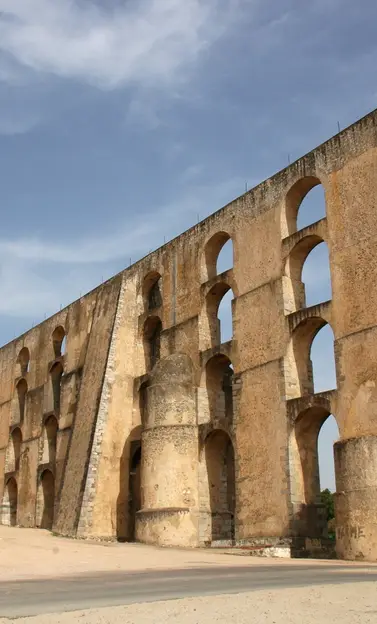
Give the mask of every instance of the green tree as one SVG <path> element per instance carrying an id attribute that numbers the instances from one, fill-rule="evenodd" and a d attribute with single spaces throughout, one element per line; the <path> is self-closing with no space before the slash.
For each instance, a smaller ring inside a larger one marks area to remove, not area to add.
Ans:
<path id="1" fill-rule="evenodd" d="M 328 489 L 326 489 L 321 492 L 321 501 L 324 506 L 325 506 L 327 515 L 327 521 L 331 520 L 335 517 L 334 504 L 334 496 L 332 492 Z"/>

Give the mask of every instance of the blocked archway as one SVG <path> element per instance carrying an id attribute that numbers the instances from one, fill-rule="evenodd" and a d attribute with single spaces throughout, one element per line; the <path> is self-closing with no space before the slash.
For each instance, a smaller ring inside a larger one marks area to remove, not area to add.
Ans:
<path id="1" fill-rule="evenodd" d="M 19 470 L 20 464 L 22 444 L 22 433 L 20 427 L 15 427 L 11 432 L 9 438 L 8 445 L 6 450 L 5 465 L 5 473 L 15 472 Z"/>
<path id="2" fill-rule="evenodd" d="M 161 348 L 161 340 L 162 324 L 161 319 L 157 316 L 149 316 L 144 324 L 143 333 L 143 344 L 146 370 L 150 371 L 155 365 L 160 358 Z"/>
<path id="3" fill-rule="evenodd" d="M 43 444 L 41 462 L 43 464 L 49 463 L 52 464 L 55 462 L 56 454 L 57 437 L 58 423 L 56 417 L 50 415 L 46 420 L 44 425 L 43 432 L 43 436 L 42 440 Z"/>
<path id="4" fill-rule="evenodd" d="M 141 455 L 142 449 L 140 439 L 131 443 L 130 454 L 129 481 L 129 539 L 133 542 L 135 539 L 136 514 L 141 508 Z"/>
<path id="5" fill-rule="evenodd" d="M 22 378 L 18 383 L 16 387 L 17 397 L 17 410 L 18 414 L 16 416 L 16 421 L 22 425 L 24 421 L 26 412 L 26 399 L 28 390 L 28 386 L 26 380 Z"/>
<path id="6" fill-rule="evenodd" d="M 146 310 L 151 311 L 156 309 L 161 306 L 163 301 L 162 296 L 162 283 L 161 274 L 156 271 L 151 271 L 144 279 L 142 291 L 143 291 L 143 297 L 144 303 Z"/>
<path id="7" fill-rule="evenodd" d="M 55 489 L 55 479 L 53 473 L 49 470 L 44 470 L 41 475 L 38 485 L 36 523 L 39 528 L 51 530 L 53 525 L 54 515 Z"/>
<path id="8" fill-rule="evenodd" d="M 53 403 L 53 407 L 55 415 L 59 416 L 60 412 L 61 402 L 61 384 L 63 373 L 63 368 L 62 364 L 59 360 L 51 367 L 50 374 L 52 389 Z"/>
<path id="9" fill-rule="evenodd" d="M 2 504 L 1 517 L 1 524 L 8 526 L 16 526 L 17 524 L 18 493 L 18 488 L 16 479 L 13 477 L 6 482 L 4 492 Z"/>
<path id="10" fill-rule="evenodd" d="M 27 347 L 23 347 L 20 352 L 17 359 L 17 376 L 22 376 L 26 375 L 29 371 L 30 363 L 30 353 L 28 348 Z"/>
<path id="11" fill-rule="evenodd" d="M 218 354 L 209 359 L 203 372 L 198 393 L 199 400 L 198 405 L 198 424 L 223 422 L 230 428 L 233 424 L 233 375 L 234 373 L 231 361 L 226 355 Z"/>
<path id="12" fill-rule="evenodd" d="M 208 544 L 218 541 L 229 541 L 234 539 L 235 489 L 235 473 L 233 444 L 228 434 L 221 430 L 213 430 L 206 438 L 200 453 L 199 478 L 200 513 L 200 523 L 199 540 L 201 544 Z"/>

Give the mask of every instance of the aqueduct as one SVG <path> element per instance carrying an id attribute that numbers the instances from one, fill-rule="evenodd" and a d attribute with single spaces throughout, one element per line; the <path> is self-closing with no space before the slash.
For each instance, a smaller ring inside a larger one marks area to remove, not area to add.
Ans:
<path id="1" fill-rule="evenodd" d="M 336 548 L 339 558 L 377 560 L 377 229 L 377 110 L 261 184 L 10 343 L 0 349 L 0 520 L 3 524 L 52 529 L 60 535 L 126 540 L 190 547 L 217 545 L 279 546 L 296 555 L 323 554 L 327 546 L 327 529 L 320 495 L 317 437 L 330 413 L 336 418 L 340 437 L 334 448 L 336 483 Z M 319 244 L 327 245 L 331 276 L 331 298 L 308 306 L 302 274 L 305 259 Z M 311 353 L 313 341 L 325 325 L 333 330 L 337 386 L 322 392 L 315 391 Z M 303 227 L 297 224 L 298 209 L 305 196 L 319 184 L 325 192 L 326 215 Z M 219 305 L 231 293 L 232 339 L 223 342 L 219 319 Z M 219 271 L 218 256 L 228 240 L 233 243 L 233 267 Z"/>

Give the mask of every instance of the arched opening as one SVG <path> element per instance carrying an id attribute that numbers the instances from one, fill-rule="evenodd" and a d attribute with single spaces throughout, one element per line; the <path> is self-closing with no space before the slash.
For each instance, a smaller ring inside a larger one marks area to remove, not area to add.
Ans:
<path id="1" fill-rule="evenodd" d="M 305 302 L 307 307 L 309 307 L 332 299 L 332 293 L 330 269 L 329 256 L 328 248 L 326 243 L 322 242 L 313 249 L 308 255 L 302 267 L 302 280 L 305 290 Z"/>
<path id="2" fill-rule="evenodd" d="M 143 296 L 145 303 L 146 309 L 149 311 L 159 308 L 162 304 L 162 281 L 160 273 L 154 271 L 151 272 L 145 277 L 143 285 Z"/>
<path id="3" fill-rule="evenodd" d="M 326 206 L 324 189 L 322 185 L 318 184 L 309 191 L 304 197 L 299 206 L 297 217 L 297 230 L 300 230 L 326 217 Z"/>
<path id="4" fill-rule="evenodd" d="M 310 356 L 312 372 L 313 386 L 313 391 L 317 393 L 326 391 L 336 389 L 337 385 L 336 376 L 336 367 L 334 351 L 334 334 L 330 325 L 326 324 L 316 333 L 312 341 L 310 349 Z"/>
<path id="5" fill-rule="evenodd" d="M 46 464 L 48 463 L 53 464 L 56 458 L 57 433 L 58 427 L 57 419 L 53 416 L 49 416 L 46 421 L 44 426 L 43 437 L 43 442 L 42 459 L 41 463 Z"/>
<path id="6" fill-rule="evenodd" d="M 222 354 L 218 354 L 210 359 L 206 365 L 199 390 L 200 402 L 200 407 L 198 416 L 199 424 L 222 422 L 227 424 L 227 426 L 232 426 L 233 422 L 233 376 L 234 372 L 231 362 L 228 357 Z"/>
<path id="7" fill-rule="evenodd" d="M 285 372 L 286 394 L 287 399 L 297 398 L 301 396 L 317 392 L 336 388 L 335 377 L 334 339 L 332 329 L 322 317 L 312 317 L 301 322 L 293 332 L 287 351 L 284 367 Z M 317 336 L 321 330 L 321 334 Z"/>
<path id="8" fill-rule="evenodd" d="M 203 283 L 215 277 L 219 274 L 233 267 L 233 245 L 230 237 L 228 233 L 222 231 L 217 233 L 206 243 L 204 251 L 201 269 L 201 281 Z"/>
<path id="9" fill-rule="evenodd" d="M 216 271 L 217 275 L 218 275 L 233 268 L 234 261 L 233 252 L 233 244 L 232 239 L 229 238 L 224 244 L 220 250 L 217 259 L 216 267 Z"/>
<path id="10" fill-rule="evenodd" d="M 141 498 L 140 472 L 141 466 L 141 440 L 142 426 L 138 425 L 130 433 L 125 442 L 120 460 L 119 471 L 119 493 L 117 499 L 117 509 L 116 528 L 117 538 L 119 542 L 132 541 L 135 539 L 135 526 L 136 514 L 141 508 L 142 503 Z"/>
<path id="11" fill-rule="evenodd" d="M 59 326 L 54 329 L 52 336 L 53 348 L 55 358 L 57 358 L 61 356 L 64 352 L 62 349 L 63 342 L 65 338 L 65 331 L 63 327 Z M 65 346 L 65 341 L 64 343 L 64 348 Z"/>
<path id="12" fill-rule="evenodd" d="M 144 325 L 143 336 L 144 350 L 146 370 L 151 370 L 160 358 L 161 335 L 162 329 L 162 324 L 160 318 L 156 316 L 148 317 Z"/>
<path id="13" fill-rule="evenodd" d="M 44 529 L 51 530 L 53 525 L 54 515 L 55 485 L 55 479 L 53 473 L 49 470 L 44 470 L 41 475 L 38 489 L 37 508 L 37 526 Z"/>
<path id="14" fill-rule="evenodd" d="M 229 285 L 223 282 L 219 282 L 213 286 L 207 295 L 206 299 L 205 308 L 201 317 L 201 338 L 202 350 L 218 346 L 232 339 L 233 331 L 232 308 L 233 292 Z"/>
<path id="15" fill-rule="evenodd" d="M 28 389 L 27 383 L 25 379 L 21 379 L 18 383 L 16 389 L 17 393 L 18 405 L 18 421 L 21 425 L 24 421 L 26 409 L 26 397 Z"/>
<path id="16" fill-rule="evenodd" d="M 220 336 L 220 345 L 231 340 L 233 336 L 233 327 L 232 308 L 233 292 L 230 288 L 225 294 L 221 300 L 218 308 L 217 319 L 218 317 Z"/>
<path id="17" fill-rule="evenodd" d="M 60 415 L 61 397 L 61 383 L 63 372 L 63 368 L 61 362 L 56 362 L 53 366 L 50 371 L 51 382 L 52 386 L 53 402 L 53 408 L 56 415 Z"/>
<path id="18" fill-rule="evenodd" d="M 30 365 L 30 355 L 29 351 L 27 347 L 23 347 L 20 352 L 17 359 L 18 369 L 17 377 L 18 376 L 22 376 L 26 375 L 29 371 Z"/>
<path id="19" fill-rule="evenodd" d="M 331 300 L 332 295 L 329 254 L 327 244 L 320 236 L 314 234 L 306 236 L 297 243 L 291 251 L 286 261 L 285 268 L 285 280 L 284 284 L 286 303 L 286 311 L 288 313 L 326 301 Z"/>
<path id="20" fill-rule="evenodd" d="M 322 475 L 328 480 L 333 480 L 329 473 L 334 473 L 333 448 L 327 442 L 326 458 L 321 451 L 321 432 L 330 426 L 333 433 L 337 430 L 335 439 L 340 435 L 335 420 L 326 409 L 320 406 L 314 406 L 300 413 L 295 422 L 294 427 L 291 433 L 289 449 L 290 455 L 291 496 L 294 514 L 294 530 L 297 535 L 316 538 L 327 538 L 329 534 L 328 526 L 329 516 L 321 494 L 322 486 L 320 475 L 321 469 L 321 462 L 327 462 L 322 465 Z"/>
<path id="21" fill-rule="evenodd" d="M 135 530 L 136 514 L 141 508 L 141 455 L 142 451 L 141 442 L 142 441 L 138 440 L 131 443 L 130 455 L 129 478 L 129 537 L 130 541 L 135 541 Z"/>
<path id="22" fill-rule="evenodd" d="M 20 465 L 21 452 L 22 442 L 22 434 L 20 428 L 16 427 L 12 432 L 11 437 L 13 453 L 14 461 L 14 470 L 18 472 Z"/>
<path id="23" fill-rule="evenodd" d="M 234 450 L 230 437 L 223 430 L 215 430 L 206 437 L 201 453 L 199 471 L 200 505 L 200 544 L 208 544 L 215 541 L 228 541 L 234 539 L 235 488 Z"/>
<path id="24" fill-rule="evenodd" d="M 66 335 L 65 335 L 61 343 L 60 352 L 61 356 L 62 356 L 66 353 L 67 337 Z"/>
<path id="25" fill-rule="evenodd" d="M 321 492 L 327 489 L 331 492 L 335 492 L 336 488 L 335 477 L 334 458 L 333 449 L 334 445 L 339 439 L 339 429 L 335 417 L 331 414 L 324 423 L 320 430 L 318 438 L 319 475 Z"/>
<path id="26" fill-rule="evenodd" d="M 6 482 L 4 492 L 2 504 L 1 521 L 2 524 L 8 526 L 16 526 L 17 524 L 18 489 L 16 479 L 12 477 Z"/>
<path id="27" fill-rule="evenodd" d="M 296 182 L 286 195 L 282 217 L 282 234 L 283 238 L 288 236 L 299 230 L 312 224 L 326 216 L 326 207 L 324 190 L 319 179 L 313 176 L 307 176 Z"/>

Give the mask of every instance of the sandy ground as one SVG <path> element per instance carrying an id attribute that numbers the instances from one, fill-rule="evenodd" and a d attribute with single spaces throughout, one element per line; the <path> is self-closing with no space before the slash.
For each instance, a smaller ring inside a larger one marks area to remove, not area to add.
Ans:
<path id="1" fill-rule="evenodd" d="M 154 623 L 205 624 L 215 622 L 227 622 L 269 624 L 326 624 L 330 623 L 355 624 L 377 623 L 377 584 L 371 582 L 292 589 L 265 590 L 244 594 L 189 598 L 164 602 L 139 604 L 60 614 L 42 615 L 17 619 L 18 624 L 70 624 L 75 621 L 84 624 L 150 624 Z M 84 574 L 90 572 L 155 570 L 160 569 L 177 569 L 197 567 L 271 565 L 271 559 L 232 556 L 211 551 L 164 549 L 142 545 L 110 543 L 106 544 L 60 538 L 41 530 L 0 527 L 0 581 L 31 578 L 50 578 Z M 275 560 L 274 563 L 283 566 L 302 565 L 300 560 Z M 0 618 L 0 624 L 11 621 L 7 618 Z M 350 572 L 355 564 L 348 562 Z M 325 567 L 329 562 L 321 562 Z"/>
<path id="2" fill-rule="evenodd" d="M 367 583 L 323 586 L 294 589 L 282 589 L 271 591 L 261 591 L 244 594 L 204 597 L 108 608 L 89 611 L 79 611 L 62 614 L 55 614 L 17 619 L 17 624 L 71 624 L 75 622 L 82 624 L 171 624 L 210 624 L 214 622 L 226 624 L 233 622 L 239 624 L 329 624 L 377 624 L 377 590 L 376 583 Z M 0 618 L 0 623 L 5 624 L 9 619 Z"/>
<path id="3" fill-rule="evenodd" d="M 112 571 L 133 571 L 213 566 L 213 565 L 236 566 L 271 565 L 271 559 L 245 556 L 232 556 L 211 551 L 197 550 L 165 549 L 138 544 L 102 543 L 93 543 L 56 537 L 46 531 L 35 529 L 23 529 L 0 526 L 0 581 L 41 577 L 70 576 L 89 572 Z M 302 560 L 274 559 L 274 563 L 281 565 L 302 565 Z M 348 566 L 354 566 L 351 561 Z M 327 566 L 329 561 L 322 564 Z M 338 563 L 344 565 L 344 561 Z M 337 562 L 332 561 L 331 565 Z"/>

